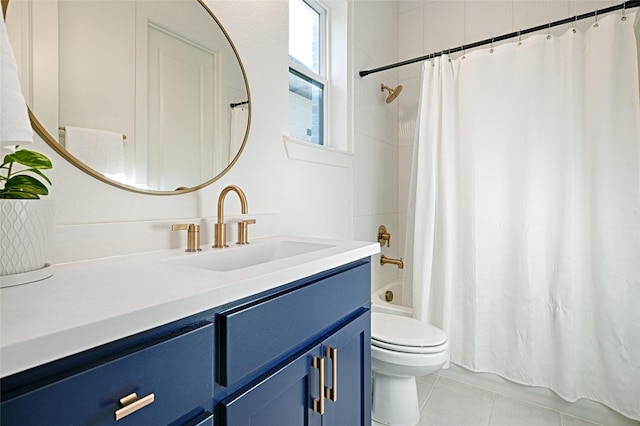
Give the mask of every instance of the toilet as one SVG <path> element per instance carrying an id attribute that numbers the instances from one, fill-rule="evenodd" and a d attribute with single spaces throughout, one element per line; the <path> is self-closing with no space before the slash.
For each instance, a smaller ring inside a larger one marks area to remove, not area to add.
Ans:
<path id="1" fill-rule="evenodd" d="M 413 426 L 419 422 L 420 414 L 416 382 L 416 377 L 430 374 L 440 369 L 449 360 L 449 344 L 446 334 L 440 329 L 410 317 L 374 311 L 371 320 L 371 348 L 373 383 L 372 420 L 386 425 L 397 426 Z"/>

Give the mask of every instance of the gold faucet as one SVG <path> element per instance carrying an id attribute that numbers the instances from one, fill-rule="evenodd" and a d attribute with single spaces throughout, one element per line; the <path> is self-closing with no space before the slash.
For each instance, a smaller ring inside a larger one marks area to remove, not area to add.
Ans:
<path id="1" fill-rule="evenodd" d="M 214 226 L 214 241 L 213 248 L 219 248 L 228 247 L 226 240 L 226 226 L 223 215 L 224 207 L 224 200 L 227 194 L 232 191 L 238 195 L 241 203 L 241 214 L 248 214 L 248 206 L 246 197 L 243 191 L 237 186 L 233 185 L 229 185 L 222 190 L 218 198 L 217 211 L 217 222 Z M 256 223 L 256 219 L 251 219 L 238 222 L 238 239 L 237 244 L 248 244 L 248 225 Z"/>
<path id="2" fill-rule="evenodd" d="M 381 255 L 380 259 L 380 263 L 381 265 L 390 264 L 396 265 L 399 269 L 403 269 L 404 268 L 404 264 L 402 258 L 399 259 L 389 258 L 383 255 Z"/>
<path id="3" fill-rule="evenodd" d="M 173 231 L 183 230 L 187 230 L 187 247 L 186 252 L 194 252 L 201 251 L 200 244 L 200 226 L 193 224 L 175 224 L 171 226 Z"/>

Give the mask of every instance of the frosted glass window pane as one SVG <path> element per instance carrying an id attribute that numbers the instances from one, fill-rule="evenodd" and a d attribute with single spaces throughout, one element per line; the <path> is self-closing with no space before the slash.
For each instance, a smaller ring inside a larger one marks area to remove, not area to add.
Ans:
<path id="1" fill-rule="evenodd" d="M 320 66 L 320 54 L 319 49 L 320 35 L 319 31 L 320 19 L 320 14 L 308 5 L 302 0 L 290 0 L 289 33 L 289 55 L 291 60 L 303 65 L 319 74 Z"/>
<path id="2" fill-rule="evenodd" d="M 321 84 L 313 80 L 292 71 L 289 72 L 289 136 L 295 139 L 321 145 L 323 144 L 323 88 Z"/>

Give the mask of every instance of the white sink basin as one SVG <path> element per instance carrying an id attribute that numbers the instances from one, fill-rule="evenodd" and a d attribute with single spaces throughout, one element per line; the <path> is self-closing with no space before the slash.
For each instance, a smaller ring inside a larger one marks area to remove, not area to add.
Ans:
<path id="1" fill-rule="evenodd" d="M 316 251 L 333 247 L 335 245 L 285 240 L 277 240 L 246 245 L 215 249 L 206 252 L 190 254 L 168 259 L 168 261 L 175 262 L 188 266 L 220 272 L 225 272 L 238 270 L 283 259 L 289 258 Z"/>

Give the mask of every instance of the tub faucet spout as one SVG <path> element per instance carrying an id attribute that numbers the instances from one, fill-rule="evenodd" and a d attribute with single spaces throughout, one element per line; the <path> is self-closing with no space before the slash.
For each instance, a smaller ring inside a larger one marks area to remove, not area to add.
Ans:
<path id="1" fill-rule="evenodd" d="M 228 247 L 226 237 L 226 225 L 224 222 L 224 201 L 227 194 L 232 191 L 238 195 L 241 203 L 241 214 L 248 214 L 248 205 L 246 197 L 243 191 L 237 186 L 233 185 L 229 185 L 222 190 L 218 198 L 217 211 L 217 222 L 214 227 L 214 241 L 213 248 L 217 248 Z"/>
<path id="2" fill-rule="evenodd" d="M 381 265 L 390 264 L 396 265 L 399 269 L 403 269 L 404 268 L 404 264 L 402 258 L 399 259 L 389 258 L 383 255 L 381 255 L 380 259 L 380 263 Z"/>

